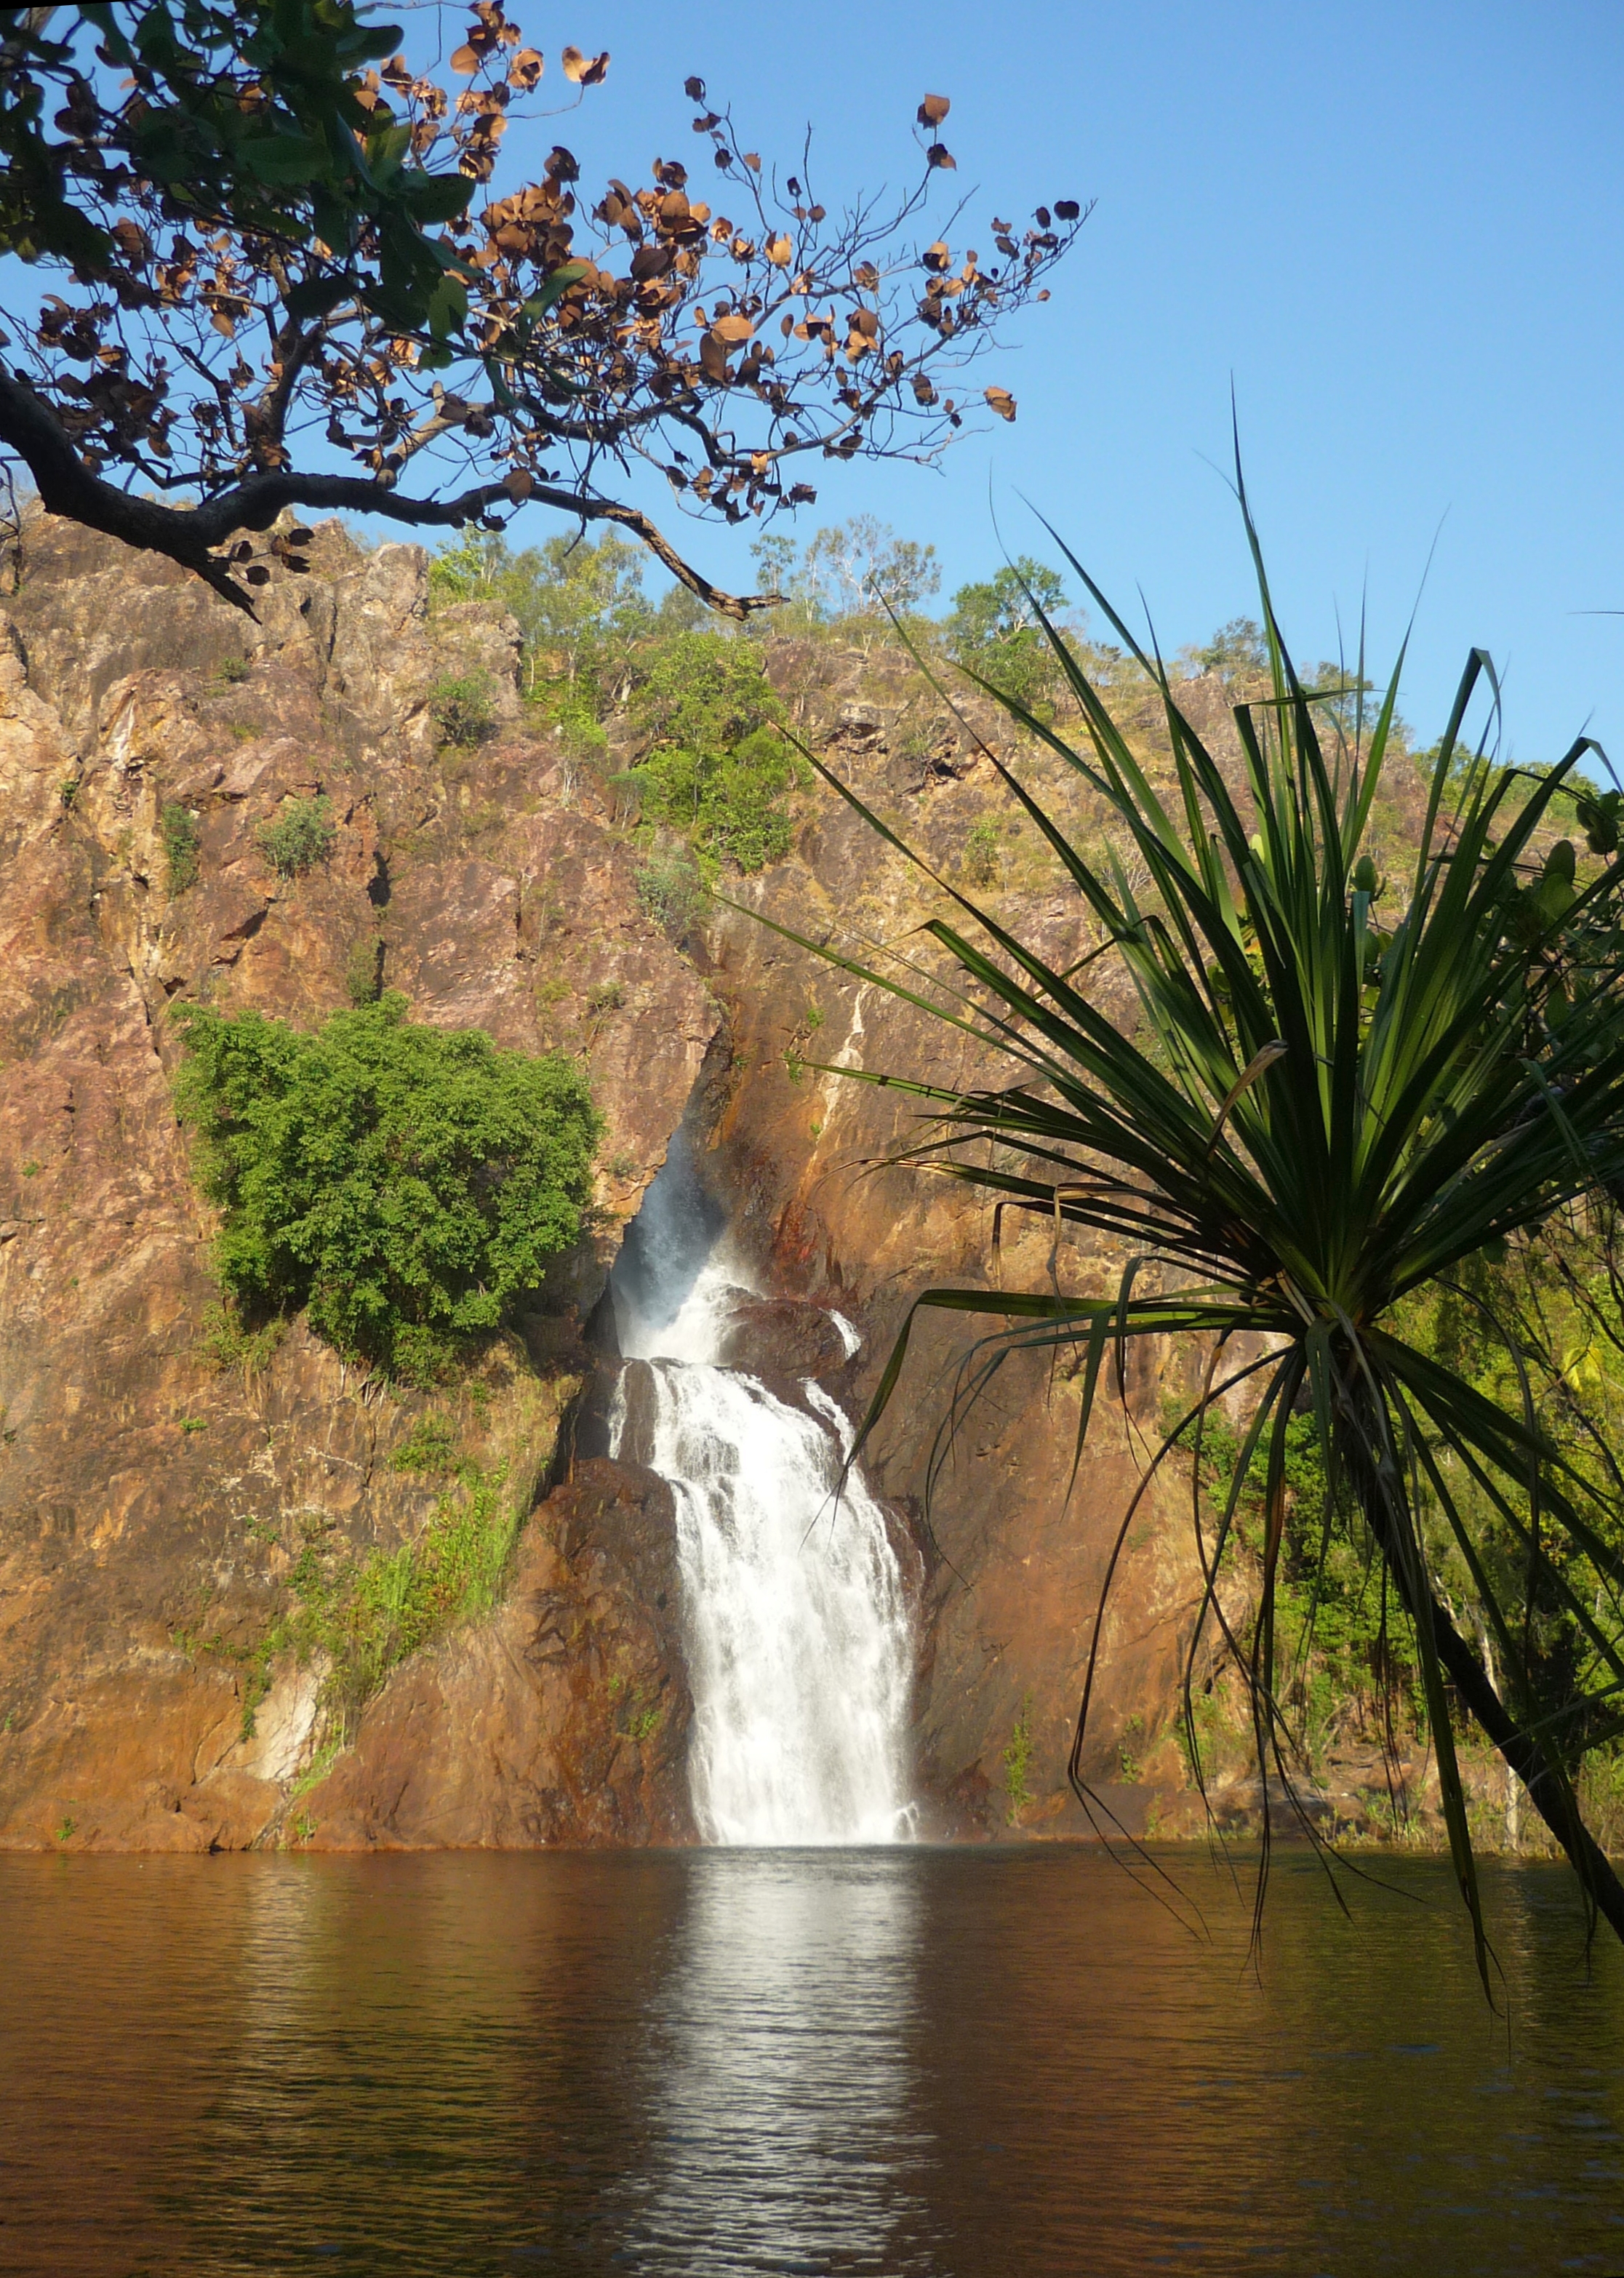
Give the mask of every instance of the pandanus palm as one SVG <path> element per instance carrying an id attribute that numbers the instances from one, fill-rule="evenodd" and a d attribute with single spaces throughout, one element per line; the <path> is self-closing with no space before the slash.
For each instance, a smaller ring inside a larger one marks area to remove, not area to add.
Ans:
<path id="1" fill-rule="evenodd" d="M 927 1137 L 903 1155 L 1018 1211 L 1124 1245 L 1128 1260 L 1115 1296 L 1082 1298 L 1063 1289 L 932 1288 L 915 1306 L 994 1318 L 966 1380 L 972 1388 L 1012 1350 L 1072 1346 L 1084 1387 L 1083 1418 L 1137 1337 L 1200 1337 L 1213 1355 L 1193 1417 L 1243 1374 L 1257 1393 L 1231 1492 L 1201 1545 L 1208 1586 L 1202 1620 L 1228 1629 L 1216 1586 L 1248 1470 L 1264 1480 L 1255 1624 L 1230 1643 L 1249 1684 L 1262 1770 L 1285 1765 L 1274 1639 L 1291 1419 L 1311 1411 L 1333 1500 L 1411 1621 L 1453 1860 L 1483 1962 L 1483 1934 L 1449 1691 L 1518 1774 L 1595 1904 L 1624 1937 L 1624 1890 L 1582 1821 L 1571 1775 L 1579 1747 L 1617 1722 L 1624 1686 L 1620 1500 L 1547 1434 L 1535 1402 L 1509 1411 L 1403 1333 L 1405 1305 L 1504 1243 L 1535 1242 L 1624 1182 L 1624 999 L 1612 963 L 1557 953 L 1617 891 L 1624 864 L 1611 858 L 1581 890 L 1568 850 L 1548 853 L 1552 803 L 1589 746 L 1582 739 L 1542 779 L 1486 767 L 1459 741 L 1473 696 L 1493 688 L 1488 658 L 1474 653 L 1436 761 L 1405 907 L 1384 934 L 1368 841 L 1378 786 L 1392 751 L 1398 674 L 1365 716 L 1361 671 L 1330 698 L 1305 688 L 1280 637 L 1248 516 L 1272 672 L 1269 696 L 1234 709 L 1241 763 L 1234 784 L 1181 707 L 1178 683 L 1135 640 L 1073 556 L 1072 567 L 1159 692 L 1171 765 L 1160 791 L 1067 640 L 1043 623 L 1086 735 L 1073 738 L 986 681 L 980 685 L 1105 803 L 1107 850 L 1086 852 L 1002 760 L 993 762 L 1133 980 L 1142 1016 L 1132 1039 L 1090 1001 L 1085 975 L 1056 970 L 994 914 L 937 877 L 963 915 L 928 927 L 961 980 L 948 995 L 804 941 L 845 969 L 968 1028 L 1011 1064 L 1010 1087 L 955 1093 L 898 1071 L 855 1071 L 920 1102 Z M 1558 1601 L 1581 1644 L 1579 1677 L 1561 1702 L 1538 1701 L 1528 1667 L 1527 1588 Z M 1453 1539 L 1506 1681 L 1498 1690 L 1439 1592 L 1437 1549 Z M 1482 1541 L 1484 1513 L 1521 1547 L 1525 1598 L 1491 1581 Z M 863 1429 L 871 1432 L 897 1387 L 911 1313 Z M 1262 1333 L 1264 1358 L 1225 1368 L 1239 1333 Z M 911 860 L 904 843 L 830 774 L 827 780 Z M 1086 1694 L 1071 1769 L 1080 1791 Z"/>

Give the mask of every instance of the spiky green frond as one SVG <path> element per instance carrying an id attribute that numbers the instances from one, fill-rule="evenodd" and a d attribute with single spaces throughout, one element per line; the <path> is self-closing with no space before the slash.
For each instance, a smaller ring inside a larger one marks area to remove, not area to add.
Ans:
<path id="1" fill-rule="evenodd" d="M 1548 773 L 1495 769 L 1461 742 L 1475 698 L 1498 699 L 1489 659 L 1473 652 L 1434 765 L 1406 905 L 1384 924 L 1369 841 L 1382 776 L 1393 751 L 1401 654 L 1367 721 L 1361 654 L 1350 734 L 1346 690 L 1305 687 L 1279 629 L 1242 488 L 1272 671 L 1269 695 L 1234 709 L 1238 757 L 1203 738 L 1160 659 L 1141 646 L 1073 555 L 1070 564 L 1158 692 L 1169 759 L 1163 770 L 1142 760 L 1081 661 L 1032 597 L 1083 731 L 1070 734 L 985 681 L 982 689 L 1105 805 L 1111 842 L 1094 853 L 1062 828 L 1010 760 L 986 753 L 1134 984 L 1143 1020 L 1132 1038 L 1092 1003 L 1086 977 L 1055 968 L 996 913 L 930 872 L 958 912 L 925 928 L 958 981 L 953 995 L 788 933 L 845 971 L 946 1019 L 1012 1066 L 1012 1084 L 957 1093 L 901 1072 L 828 1071 L 897 1089 L 928 1117 L 925 1137 L 896 1158 L 985 1193 L 995 1207 L 1086 1232 L 1133 1260 L 1114 1300 L 1064 1291 L 929 1290 L 919 1307 L 986 1316 L 998 1325 L 960 1380 L 968 1398 L 1010 1351 L 1066 1342 L 1086 1348 L 1084 1430 L 1109 1354 L 1141 1335 L 1201 1335 L 1217 1355 L 1243 1330 L 1271 1340 L 1246 1449 L 1263 1464 L 1267 1519 L 1257 1632 L 1246 1650 L 1261 1754 L 1285 1762 L 1272 1631 L 1286 1434 L 1293 1408 L 1313 1410 L 1330 1472 L 1412 1619 L 1452 1853 L 1486 1974 L 1486 1950 L 1451 1716 L 1462 1701 L 1521 1774 L 1595 1902 L 1624 1935 L 1624 1892 L 1580 1823 L 1570 1773 L 1576 1735 L 1624 1702 L 1624 1513 L 1616 1484 L 1567 1460 L 1534 1412 L 1511 1416 L 1403 1335 L 1402 1308 L 1508 1239 L 1536 1242 L 1562 1213 L 1624 1189 L 1624 971 L 1609 930 L 1624 879 L 1616 852 L 1581 888 L 1571 854 L 1549 849 L 1553 806 L 1592 745 L 1582 737 Z M 1486 1503 L 1535 1562 L 1535 1585 L 1559 1598 L 1589 1652 L 1587 1681 L 1553 1710 L 1526 1680 L 1495 1696 L 1439 1599 L 1423 1510 L 1457 1542 L 1508 1670 L 1519 1673 L 1519 1621 L 1479 1556 L 1472 1512 Z M 1215 1576 L 1234 1516 L 1233 1495 L 1204 1549 L 1207 1619 L 1218 1619 Z M 896 1393 L 912 1316 L 881 1380 L 864 1437 Z M 826 768 L 824 776 L 899 852 L 929 871 L 903 839 Z M 1576 963 L 1571 944 L 1587 922 L 1602 950 Z M 1474 1486 L 1471 1511 L 1445 1475 L 1445 1456 Z"/>

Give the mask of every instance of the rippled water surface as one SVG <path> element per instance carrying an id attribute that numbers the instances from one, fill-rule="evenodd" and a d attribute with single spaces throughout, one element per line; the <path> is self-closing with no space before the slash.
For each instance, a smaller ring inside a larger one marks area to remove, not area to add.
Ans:
<path id="1" fill-rule="evenodd" d="M 0 2269 L 51 2274 L 353 2273 L 865 2273 L 970 2278 L 1171 2270 L 1304 2274 L 1624 2272 L 1624 1953 L 1598 1943 L 1589 1969 L 1569 1885 L 1554 1869 L 1491 1872 L 1490 1895 L 1512 2027 L 1488 2018 L 1444 1870 L 1408 1862 L 1384 1869 L 1407 1895 L 1356 1892 L 1346 1922 L 1308 1861 L 1276 1868 L 1260 1986 L 1246 1970 L 1247 1914 L 1200 1854 L 1176 1862 L 1211 1932 L 1202 1944 L 1089 1850 L 860 1852 L 156 1860 L 0 1857 Z"/>

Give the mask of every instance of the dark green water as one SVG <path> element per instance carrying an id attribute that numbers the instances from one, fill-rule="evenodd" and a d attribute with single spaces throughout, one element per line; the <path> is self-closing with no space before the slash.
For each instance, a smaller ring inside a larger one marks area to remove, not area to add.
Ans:
<path id="1" fill-rule="evenodd" d="M 1388 1867 L 1409 1898 L 1359 1893 L 1346 1923 L 1308 1860 L 1276 1868 L 1261 1986 L 1246 1972 L 1247 1914 L 1199 1853 L 1178 1862 L 1212 1930 L 1201 1944 L 1093 1852 L 908 1851 L 147 1861 L 0 1857 L 0 2269 L 62 2277 L 259 2273 L 853 2273 L 964 2278 L 1158 2271 L 1414 2274 L 1624 2272 L 1624 1953 L 1598 1942 L 1589 1969 L 1569 1882 L 1550 1868 L 1490 1870 L 1511 2031 L 1486 2014 L 1445 1873 L 1428 1863 Z"/>

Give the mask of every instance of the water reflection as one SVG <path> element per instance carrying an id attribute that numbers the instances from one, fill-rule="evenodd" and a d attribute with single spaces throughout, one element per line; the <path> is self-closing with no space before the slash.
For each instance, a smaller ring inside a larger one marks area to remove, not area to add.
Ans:
<path id="1" fill-rule="evenodd" d="M 1155 2270 L 1482 2278 L 1624 2270 L 1624 1952 L 1599 1943 L 1588 1965 L 1569 1880 L 1556 1869 L 1491 1869 L 1485 1879 L 1511 2030 L 1485 2013 L 1446 1868 L 1429 1861 L 1385 1863 L 1402 1896 L 1355 1891 L 1346 1922 L 1306 1861 L 1277 1869 L 1261 1985 L 1247 1968 L 1247 1910 L 1197 1859 L 1178 1868 L 1207 1908 L 1212 1940 L 1196 1944 L 1107 1861 L 1086 1851 L 951 1852 L 899 1846 L 877 1851 L 141 1861 L 0 1857 L 0 2270 L 62 2278 L 287 2278 L 312 2272 L 484 2278 L 507 2274 L 874 2274 L 876 2278 L 1131 2278 Z"/>
<path id="2" fill-rule="evenodd" d="M 686 1910 L 652 2014 L 643 2056 L 653 2113 L 648 2174 L 629 2181 L 624 2259 L 637 2271 L 728 2274 L 773 2271 L 896 2272 L 925 2267 L 902 2242 L 923 2228 L 925 2209 L 904 2179 L 925 2149 L 911 2114 L 919 1889 L 905 1859 L 881 1853 L 723 1851 L 696 1855 L 689 1869 Z"/>
<path id="3" fill-rule="evenodd" d="M 501 2215 L 513 2190 L 511 2143 L 487 2118 L 514 2103 L 513 2028 L 524 1995 L 526 1954 L 546 1948 L 560 1894 L 545 1877 L 481 1873 L 482 1861 L 448 1858 L 426 1877 L 407 1862 L 287 1861 L 241 1877 L 212 1952 L 205 1942 L 196 1959 L 228 2000 L 229 2061 L 222 2065 L 189 2183 L 170 2196 L 208 2237 L 202 2267 L 233 2275 L 326 2264 L 376 2270 L 423 2267 L 423 2227 L 450 2232 L 473 2209 L 476 2236 Z"/>

